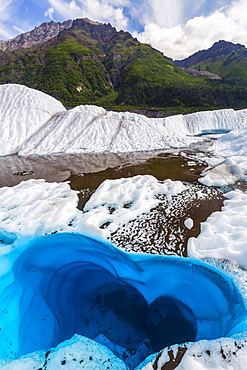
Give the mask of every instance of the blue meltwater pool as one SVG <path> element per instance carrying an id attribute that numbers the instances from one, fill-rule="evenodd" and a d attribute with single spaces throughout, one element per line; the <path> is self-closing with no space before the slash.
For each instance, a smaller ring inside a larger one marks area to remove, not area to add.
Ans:
<path id="1" fill-rule="evenodd" d="M 9 268 L 0 276 L 0 358 L 15 358 L 34 351 L 48 349 L 77 334 L 83 335 L 105 345 L 126 362 L 132 368 L 149 355 L 156 352 L 169 345 L 204 339 L 208 340 L 223 337 L 237 337 L 246 331 L 246 308 L 243 298 L 231 278 L 212 267 L 199 261 L 176 257 L 124 253 L 109 243 L 78 234 L 59 233 L 34 239 L 22 248 L 18 257 L 13 258 L 13 252 L 5 257 L 5 264 L 9 264 Z"/>

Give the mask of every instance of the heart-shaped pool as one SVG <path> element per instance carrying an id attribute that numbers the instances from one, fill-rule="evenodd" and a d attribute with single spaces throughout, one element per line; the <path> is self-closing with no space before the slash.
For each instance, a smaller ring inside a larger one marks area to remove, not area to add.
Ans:
<path id="1" fill-rule="evenodd" d="M 71 337 L 76 333 L 91 338 L 107 346 L 132 369 L 149 355 L 158 351 L 167 346 L 177 343 L 236 336 L 246 330 L 246 313 L 243 298 L 231 279 L 214 268 L 201 262 L 183 258 L 125 253 L 108 243 L 78 234 L 61 233 L 37 238 L 24 247 L 18 257 L 12 263 L 13 253 L 5 257 L 5 265 L 10 267 L 0 278 L 0 358 L 12 358 L 41 349 L 48 349 Z"/>

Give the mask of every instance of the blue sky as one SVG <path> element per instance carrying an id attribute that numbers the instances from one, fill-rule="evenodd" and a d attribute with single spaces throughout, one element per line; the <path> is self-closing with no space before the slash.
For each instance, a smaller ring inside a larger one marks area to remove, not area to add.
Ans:
<path id="1" fill-rule="evenodd" d="M 165 55 L 174 59 L 181 59 L 190 55 L 198 50 L 209 48 L 214 42 L 222 39 L 247 45 L 247 0 L 133 0 L 15 0 L 0 0 L 0 39 L 9 39 L 19 34 L 30 30 L 44 22 L 52 20 L 60 22 L 72 18 L 87 17 L 93 20 L 113 24 L 118 30 L 122 29 L 130 32 L 142 42 L 145 42 L 162 51 Z"/>

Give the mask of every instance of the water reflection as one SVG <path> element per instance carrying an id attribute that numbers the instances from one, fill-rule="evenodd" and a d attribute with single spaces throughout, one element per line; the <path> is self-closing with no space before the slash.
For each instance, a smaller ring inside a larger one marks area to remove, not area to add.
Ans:
<path id="1" fill-rule="evenodd" d="M 114 154 L 55 155 L 51 156 L 35 156 L 26 158 L 16 156 L 0 157 L 0 186 L 13 186 L 24 180 L 42 178 L 49 182 L 69 181 L 71 188 L 79 191 L 79 201 L 78 208 L 82 211 L 86 202 L 101 183 L 107 179 L 115 179 L 140 175 L 152 175 L 161 181 L 167 179 L 184 181 L 188 184 L 188 191 L 168 201 L 166 197 L 159 196 L 160 205 L 147 214 L 141 216 L 125 225 L 111 235 L 111 242 L 127 251 L 142 252 L 156 254 L 172 254 L 182 256 L 187 256 L 186 244 L 189 237 L 198 235 L 200 231 L 200 222 L 204 221 L 213 212 L 221 209 L 224 198 L 221 192 L 214 188 L 210 188 L 199 184 L 197 180 L 205 167 L 202 163 L 197 163 L 179 155 L 159 151 L 150 153 L 146 152 L 120 155 Z M 190 217 L 193 221 L 193 227 L 189 230 L 183 222 Z"/>
<path id="2" fill-rule="evenodd" d="M 136 176 L 137 175 L 152 175 L 160 181 L 167 179 L 191 182 L 197 181 L 201 173 L 205 166 L 201 164 L 193 163 L 180 156 L 177 156 L 170 154 L 159 153 L 155 156 L 148 159 L 142 159 L 136 160 L 136 163 L 130 163 L 122 164 L 113 168 L 108 168 L 104 170 L 92 173 L 87 173 L 78 175 L 72 174 L 69 179 L 72 189 L 81 191 L 79 196 L 80 200 L 79 209 L 82 209 L 84 205 L 89 198 L 93 191 L 97 189 L 100 184 L 107 179 L 116 179 Z"/>
<path id="3" fill-rule="evenodd" d="M 161 181 L 166 179 L 179 180 L 185 182 L 188 187 L 188 191 L 184 192 L 180 195 L 169 200 L 164 196 L 157 196 L 160 200 L 159 206 L 149 212 L 138 217 L 138 219 L 131 221 L 124 225 L 111 235 L 110 240 L 117 246 L 129 252 L 141 252 L 153 254 L 163 254 L 183 256 L 187 257 L 187 242 L 190 237 L 198 237 L 200 230 L 200 223 L 206 220 L 210 216 L 212 212 L 221 210 L 225 198 L 218 189 L 205 186 L 198 183 L 198 179 L 201 173 L 204 168 L 203 164 L 190 161 L 178 155 L 158 153 L 155 157 L 140 161 L 134 164 L 125 164 L 94 173 L 89 173 L 77 175 L 71 175 L 69 178 L 72 189 L 79 190 L 79 203 L 78 208 L 82 210 L 85 204 L 93 193 L 104 180 L 109 179 L 116 179 L 126 177 L 132 177 L 138 175 L 152 175 Z M 189 230 L 184 223 L 187 218 L 193 219 L 193 227 Z"/>

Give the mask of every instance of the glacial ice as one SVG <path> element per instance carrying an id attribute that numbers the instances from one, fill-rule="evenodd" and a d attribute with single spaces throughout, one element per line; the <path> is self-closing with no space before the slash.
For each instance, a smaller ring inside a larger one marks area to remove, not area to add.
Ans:
<path id="1" fill-rule="evenodd" d="M 0 277 L 0 358 L 14 359 L 20 356 L 40 350 L 47 350 L 70 338 L 76 333 L 104 344 L 126 363 L 132 369 L 149 355 L 173 344 L 225 337 L 235 338 L 246 335 L 246 310 L 243 298 L 230 277 L 201 262 L 176 257 L 156 256 L 141 254 L 131 254 L 123 252 L 106 242 L 79 234 L 61 233 L 35 238 L 20 249 L 18 254 L 11 253 L 4 256 L 4 263 L 10 267 Z"/>
<path id="2" fill-rule="evenodd" d="M 111 231 L 115 230 L 124 223 L 134 219 L 158 204 L 157 194 L 164 194 L 169 197 L 175 196 L 187 188 L 182 182 L 167 180 L 160 182 L 153 176 L 145 175 L 105 181 L 95 192 L 86 204 L 83 213 L 77 209 L 78 201 L 77 192 L 71 189 L 68 183 L 50 183 L 43 180 L 30 179 L 12 187 L 6 187 L 0 188 L 0 245 L 2 244 L 0 255 L 24 244 L 34 237 L 56 232 L 70 232 L 85 233 L 105 237 L 109 236 Z M 110 223 L 108 227 L 100 228 L 106 221 Z M 129 208 L 125 207 L 128 202 Z"/>
<path id="3" fill-rule="evenodd" d="M 143 210 L 143 202 L 139 200 L 146 198 L 148 204 L 152 205 L 155 200 L 155 193 L 164 193 L 169 197 L 177 196 L 182 191 L 187 188 L 180 182 L 169 181 L 159 182 L 151 176 L 137 176 L 132 178 L 108 181 L 106 184 L 108 188 L 107 192 L 101 193 L 102 187 L 104 190 L 104 183 L 95 193 L 94 197 L 87 207 L 87 212 L 83 213 L 79 211 L 76 207 L 78 201 L 76 192 L 70 189 L 68 183 L 48 183 L 43 180 L 29 180 L 11 188 L 7 187 L 0 189 L 0 202 L 1 206 L 0 211 L 0 228 L 2 242 L 1 247 L 1 264 L 0 269 L 3 279 L 3 283 L 7 285 L 9 277 L 12 279 L 9 287 L 2 296 L 11 304 L 8 298 L 14 288 L 19 290 L 10 312 L 13 315 L 18 314 L 14 307 L 17 301 L 26 303 L 32 296 L 29 287 L 24 293 L 21 281 L 13 275 L 13 264 L 17 270 L 27 264 L 20 262 L 23 256 L 26 255 L 26 243 L 36 236 L 53 233 L 60 232 L 59 234 L 51 235 L 51 237 L 61 237 L 62 241 L 65 234 L 61 232 L 67 231 L 71 233 L 86 232 L 97 235 L 99 229 L 98 220 L 91 217 L 91 221 L 87 223 L 90 212 L 104 213 L 104 202 L 107 208 L 114 204 L 116 208 L 128 211 L 130 208 L 124 208 L 125 201 L 132 201 L 137 213 L 140 206 L 139 213 Z M 59 344 L 57 349 L 50 349 L 49 344 L 47 344 L 44 351 L 25 354 L 21 359 L 10 361 L 10 358 L 3 360 L 0 364 L 4 370 L 28 370 L 35 364 L 40 367 L 45 363 L 47 350 L 51 351 L 51 355 L 49 355 L 50 370 L 56 370 L 58 365 L 65 361 L 69 365 L 69 360 L 73 369 L 75 368 L 69 354 L 74 354 L 74 358 L 84 359 L 84 364 L 85 368 L 90 367 L 91 360 L 89 360 L 88 350 L 83 351 L 84 345 L 88 345 L 87 338 L 79 335 L 70 342 L 55 343 L 51 345 Z M 122 357 L 126 357 L 126 351 L 124 347 L 120 345 L 117 346 L 105 336 L 95 334 L 98 342 L 89 346 L 95 352 L 93 357 L 99 366 L 100 370 L 104 370 L 104 366 L 100 361 L 100 356 L 103 347 L 96 347 L 101 344 L 105 345 L 105 355 L 109 356 L 114 369 L 115 363 L 115 358 L 112 353 L 110 357 L 110 349 Z M 136 356 L 132 356 L 132 362 L 137 364 L 150 353 L 143 350 L 146 349 L 145 340 L 140 345 Z M 187 306 L 192 302 L 185 302 L 181 304 L 179 310 L 176 307 L 177 300 L 170 300 L 170 304 L 177 312 L 181 311 L 194 320 Z M 245 328 L 243 323 L 238 326 L 236 322 L 235 335 L 245 337 Z M 148 267 L 149 264 L 147 257 L 159 261 L 159 265 L 162 264 L 159 257 L 150 256 L 146 256 L 142 262 L 138 262 L 138 266 L 142 266 L 145 262 Z M 173 284 L 184 283 L 181 288 L 175 289 L 177 294 L 185 289 L 184 282 L 187 278 L 183 277 Z M 60 254 L 53 254 L 53 259 L 62 262 Z M 154 274 L 158 281 L 153 283 L 155 287 L 160 281 L 160 275 Z M 192 288 L 192 293 L 186 298 L 190 301 L 195 293 Z M 122 273 L 126 274 L 126 279 L 129 274 L 128 269 L 122 269 Z M 145 299 L 149 302 L 156 299 L 155 295 L 148 300 L 145 295 Z M 124 362 L 120 362 L 120 369 L 125 368 Z M 43 254 L 43 260 L 45 262 L 48 251 Z M 225 334 L 218 328 L 218 336 Z M 137 255 L 137 261 L 142 260 L 142 255 Z M 111 214 L 108 212 L 103 219 L 107 219 Z M 133 288 L 140 288 L 128 281 Z M 30 318 L 28 313 L 25 317 L 27 321 Z M 20 341 L 12 341 L 18 346 Z M 99 198 L 97 203 L 97 191 L 99 191 Z M 70 271 L 65 268 L 68 277 Z M 229 329 L 228 335 L 234 335 L 232 330 L 231 334 Z M 38 306 L 44 307 L 38 301 Z M 118 256 L 123 254 L 117 251 Z M 167 273 L 172 270 L 168 267 Z M 90 254 L 93 261 L 94 255 Z M 154 294 L 152 289 L 149 294 Z M 61 289 L 62 293 L 64 289 L 63 285 Z M 52 339 L 48 335 L 47 340 Z M 22 270 L 21 276 L 25 275 Z M 225 323 L 221 326 L 226 328 Z M 13 328 L 18 320 L 11 327 Z M 36 256 L 32 258 L 36 261 Z M 142 273 L 138 271 L 138 276 Z M 224 308 L 228 311 L 228 306 Z M 129 188 L 130 192 L 126 192 Z M 41 262 L 41 258 L 37 259 Z M 145 272 L 147 269 L 143 267 Z M 49 268 L 47 272 L 49 275 Z M 126 294 L 130 292 L 129 289 Z M 175 296 L 176 299 L 180 297 Z"/>
<path id="4" fill-rule="evenodd" d="M 8 342 L 1 340 L 2 350 L 1 370 L 28 370 L 45 366 L 49 370 L 57 370 L 60 365 L 66 364 L 68 369 L 98 367 L 102 370 L 107 369 L 107 363 L 116 370 L 127 369 L 121 358 L 125 358 L 126 364 L 138 365 L 145 357 L 163 347 L 167 343 L 156 342 L 151 333 L 152 347 L 149 351 L 144 338 L 145 330 L 134 327 L 128 314 L 124 319 L 128 322 L 126 328 L 136 335 L 136 355 L 127 344 L 128 339 L 121 333 L 122 342 L 117 344 L 113 341 L 114 329 L 106 334 L 98 333 L 96 325 L 72 337 L 76 330 L 71 329 L 71 318 L 64 312 L 77 312 L 72 328 L 77 329 L 84 311 L 76 308 L 77 295 L 83 292 L 85 285 L 77 287 L 77 279 L 83 275 L 80 256 L 87 256 L 88 263 L 95 262 L 94 253 L 102 263 L 94 279 L 109 281 L 106 286 L 93 289 L 98 295 L 113 296 L 112 292 L 119 283 L 124 295 L 129 297 L 126 301 L 128 310 L 138 299 L 138 304 L 148 316 L 152 325 L 156 325 L 156 318 L 150 314 L 157 309 L 161 311 L 161 318 L 165 323 L 164 315 L 171 311 L 180 316 L 182 324 L 189 336 L 180 340 L 200 340 L 195 343 L 176 345 L 162 351 L 160 356 L 151 355 L 140 368 L 161 370 L 164 364 L 176 357 L 180 347 L 186 346 L 186 352 L 181 363 L 177 366 L 177 370 L 218 368 L 246 370 L 246 338 L 245 303 L 229 277 L 200 262 L 187 261 L 139 255 L 127 255 L 106 244 L 97 241 L 97 248 L 91 244 L 81 253 L 81 240 L 93 240 L 88 237 L 65 233 L 85 233 L 106 238 L 111 230 L 149 210 L 157 201 L 156 196 L 162 188 L 167 197 L 179 194 L 184 188 L 177 182 L 161 182 L 133 178 L 110 184 L 106 198 L 99 199 L 106 184 L 96 191 L 82 214 L 77 208 L 77 194 L 69 188 L 68 183 L 47 183 L 42 180 L 31 180 L 13 187 L 0 189 L 0 284 L 1 314 L 4 331 L 0 330 L 0 336 L 8 336 Z M 1 156 L 16 153 L 25 156 L 58 153 L 124 153 L 136 151 L 187 147 L 190 143 L 203 142 L 212 134 L 215 139 L 204 158 L 213 169 L 205 171 L 201 182 L 210 186 L 231 184 L 240 179 L 246 181 L 247 165 L 246 140 L 247 110 L 235 111 L 231 109 L 181 115 L 159 119 L 151 119 L 137 114 L 109 112 L 94 106 L 81 106 L 68 111 L 56 100 L 38 91 L 19 85 L 0 85 Z M 189 240 L 189 256 L 200 259 L 208 258 L 231 259 L 247 270 L 246 241 L 246 192 L 236 190 L 227 194 L 222 212 L 216 212 L 203 224 L 200 236 Z M 50 240 L 65 240 L 68 236 L 70 249 L 63 247 L 62 254 L 56 253 L 56 242 L 50 246 Z M 92 307 L 91 302 L 86 302 L 93 315 L 103 309 L 101 303 Z M 48 280 L 58 293 L 53 297 L 48 288 Z M 162 309 L 164 302 L 160 295 L 168 297 L 169 305 Z M 109 318 L 115 323 L 118 319 L 117 314 L 112 313 Z M 143 182 L 143 191 L 138 190 L 138 182 Z M 34 239 L 34 237 L 53 233 L 57 234 Z M 185 225 L 192 227 L 191 219 L 187 219 Z M 174 271 L 179 272 L 179 280 L 175 279 Z M 159 324 L 155 329 L 156 334 L 163 326 Z M 111 269 L 109 273 L 102 267 L 106 265 Z M 146 283 L 151 283 L 153 289 L 147 289 Z M 53 316 L 58 309 L 58 322 Z M 39 321 L 44 312 L 49 316 Z M 78 241 L 71 246 L 71 241 L 74 237 Z M 70 270 L 71 264 L 76 266 L 75 270 Z M 131 195 L 126 192 L 128 188 L 132 189 Z M 203 308 L 197 304 L 201 301 L 202 297 Z M 21 359 L 11 360 L 23 354 Z M 49 240 L 44 247 L 43 240 Z M 44 248 L 45 254 L 38 252 Z M 201 322 L 198 317 L 207 319 Z M 69 289 L 71 283 L 75 289 Z M 102 319 L 102 328 L 106 322 Z M 30 279 L 31 275 L 38 278 Z"/>
<path id="5" fill-rule="evenodd" d="M 245 370 L 246 368 L 247 357 L 246 350 L 246 340 L 237 340 L 229 338 L 227 339 L 222 338 L 221 340 L 203 341 L 192 343 L 187 343 L 183 345 L 175 345 L 163 350 L 162 352 L 153 358 L 148 359 L 134 370 L 151 370 L 155 369 L 160 370 L 168 369 L 185 370 L 207 370 L 211 369 L 224 370 Z"/>
<path id="6" fill-rule="evenodd" d="M 228 259 L 236 262 L 245 269 L 247 269 L 247 192 L 239 190 L 235 190 L 225 194 L 226 200 L 224 201 L 224 205 L 221 212 L 214 212 L 205 222 L 201 224 L 201 232 L 197 238 L 190 238 L 188 242 L 188 252 L 190 257 L 201 259 L 207 257 Z"/>
<path id="7" fill-rule="evenodd" d="M 49 350 L 39 351 L 22 356 L 19 358 L 10 362 L 7 360 L 0 360 L 0 366 L 1 370 L 34 370 L 38 369 L 57 370 L 64 367 L 67 370 L 91 370 L 89 369 L 98 370 L 127 370 L 127 368 L 123 361 L 113 354 L 107 347 L 88 338 L 78 335 L 74 335 L 72 338 L 61 343 L 56 348 L 52 348 Z"/>
<path id="8" fill-rule="evenodd" d="M 37 90 L 28 88 L 24 86 L 15 84 L 7 84 L 5 85 L 0 85 L 0 155 L 1 156 L 17 153 L 20 147 L 25 140 L 29 140 L 31 136 L 37 133 L 49 119 L 58 113 L 66 110 L 60 102 L 48 95 Z"/>
<path id="9" fill-rule="evenodd" d="M 201 180 L 202 183 L 209 186 L 224 186 L 230 184 L 232 184 L 238 180 L 247 180 L 247 152 L 246 145 L 247 133 L 247 129 L 243 129 L 239 130 L 234 130 L 229 133 L 224 135 L 213 143 L 212 147 L 210 148 L 214 155 L 218 157 L 218 164 L 217 162 L 214 164 L 212 169 L 210 168 L 203 173 L 203 177 Z"/>
<path id="10" fill-rule="evenodd" d="M 217 130 L 230 130 L 247 127 L 247 110 L 235 111 L 232 109 L 195 113 L 186 115 L 178 115 L 165 118 L 150 118 L 137 114 L 126 112 L 108 112 L 100 107 L 86 105 L 76 107 L 65 113 L 62 113 L 49 120 L 43 127 L 41 131 L 23 144 L 19 151 L 19 155 L 40 155 L 58 153 L 77 153 L 102 152 L 123 153 L 137 151 L 143 151 L 168 148 L 179 148 L 190 145 L 192 143 L 205 140 L 202 135 L 206 129 L 209 132 Z"/>
<path id="11" fill-rule="evenodd" d="M 179 115 L 163 118 L 148 118 L 144 116 L 127 112 L 109 112 L 100 107 L 86 105 L 76 107 L 68 111 L 55 99 L 39 91 L 20 85 L 9 84 L 0 86 L 1 146 L 0 156 L 16 153 L 23 156 L 36 155 L 45 155 L 57 153 L 120 153 L 184 147 L 196 142 L 205 140 L 201 134 L 213 132 L 221 132 L 245 128 L 247 124 L 247 110 L 234 111 L 233 109 L 226 109 L 194 113 L 186 115 Z"/>
<path id="12" fill-rule="evenodd" d="M 124 178 L 112 180 L 105 180 L 96 190 L 92 195 L 84 207 L 86 224 L 93 224 L 100 229 L 104 224 L 109 223 L 101 232 L 106 237 L 116 230 L 122 225 L 130 221 L 135 219 L 142 214 L 148 212 L 159 204 L 159 200 L 155 195 L 164 194 L 169 198 L 180 194 L 188 188 L 180 181 L 173 181 L 169 179 L 162 181 L 158 181 L 154 176 L 148 175 L 138 175 L 131 178 Z"/>

